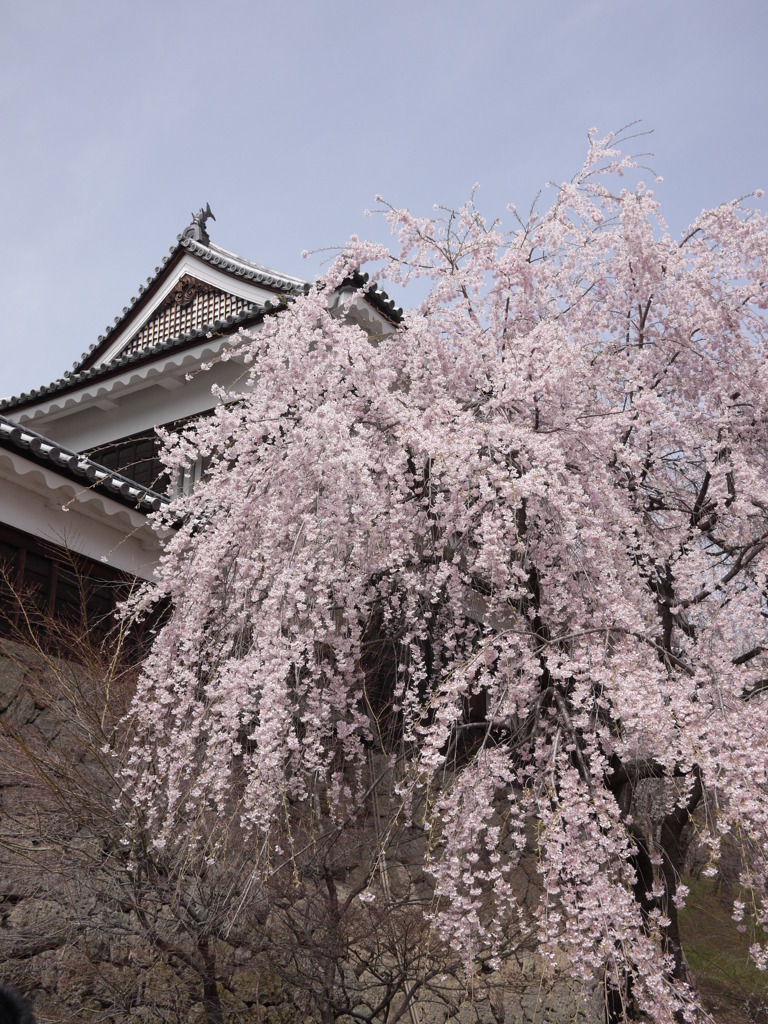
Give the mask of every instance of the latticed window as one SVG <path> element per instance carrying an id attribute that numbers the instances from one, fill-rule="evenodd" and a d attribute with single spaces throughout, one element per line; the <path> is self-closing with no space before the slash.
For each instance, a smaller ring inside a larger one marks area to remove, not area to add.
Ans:
<path id="1" fill-rule="evenodd" d="M 217 321 L 253 308 L 255 303 L 215 288 L 186 275 L 178 283 L 164 304 L 130 341 L 124 352 L 133 353 L 180 336 L 194 329 L 200 329 L 211 326 Z"/>
<path id="2" fill-rule="evenodd" d="M 159 456 L 161 444 L 154 427 L 145 431 L 106 443 L 83 453 L 101 465 L 161 494 L 189 493 L 208 467 L 204 460 L 199 460 L 178 475 L 176 479 L 170 480 Z M 186 417 L 164 425 L 164 429 L 173 433 L 180 432 L 196 417 Z"/>
<path id="3" fill-rule="evenodd" d="M 111 623 L 116 601 L 125 595 L 127 577 L 122 573 L 86 558 L 58 550 L 25 533 L 6 526 L 0 526 L 0 633 L 12 632 L 25 622 L 31 627 L 45 629 L 51 620 L 107 629 Z"/>
<path id="4" fill-rule="evenodd" d="M 131 436 L 90 450 L 87 454 L 104 467 L 128 477 L 143 486 L 161 493 L 166 492 L 168 485 L 168 479 L 159 456 L 159 441 L 154 430 Z"/>

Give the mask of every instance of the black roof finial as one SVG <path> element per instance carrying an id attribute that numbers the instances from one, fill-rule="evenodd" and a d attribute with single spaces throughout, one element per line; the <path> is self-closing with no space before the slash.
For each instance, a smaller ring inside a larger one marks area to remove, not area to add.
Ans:
<path id="1" fill-rule="evenodd" d="M 182 237 L 187 238 L 205 245 L 210 245 L 210 240 L 205 226 L 208 219 L 216 219 L 211 210 L 209 202 L 204 209 L 200 209 L 196 214 L 192 213 L 192 221 L 188 227 L 183 232 Z"/>

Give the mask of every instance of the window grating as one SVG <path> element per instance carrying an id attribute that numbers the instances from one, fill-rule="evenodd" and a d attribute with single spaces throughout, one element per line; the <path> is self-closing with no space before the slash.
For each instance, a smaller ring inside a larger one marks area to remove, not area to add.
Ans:
<path id="1" fill-rule="evenodd" d="M 42 543 L 32 536 L 6 526 L 0 526 L 0 633 L 12 633 L 26 622 L 37 632 L 47 630 L 51 619 L 93 629 L 107 629 L 112 623 L 116 601 L 125 595 L 128 577 L 112 568 Z"/>
<path id="2" fill-rule="evenodd" d="M 124 354 L 134 353 L 180 336 L 195 329 L 202 329 L 230 316 L 235 316 L 254 307 L 254 303 L 240 297 L 215 289 L 211 286 L 185 275 L 178 283 L 172 294 L 149 322 L 144 325 L 123 350 Z"/>

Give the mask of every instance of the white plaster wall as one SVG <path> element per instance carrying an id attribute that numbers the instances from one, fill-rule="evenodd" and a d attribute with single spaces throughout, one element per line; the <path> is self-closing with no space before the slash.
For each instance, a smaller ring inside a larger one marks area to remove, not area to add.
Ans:
<path id="1" fill-rule="evenodd" d="M 66 479 L 17 453 L 0 450 L 0 521 L 49 543 L 106 563 L 116 568 L 147 580 L 152 579 L 160 554 L 160 544 L 145 515 L 122 505 L 92 488 L 84 480 L 82 485 Z"/>

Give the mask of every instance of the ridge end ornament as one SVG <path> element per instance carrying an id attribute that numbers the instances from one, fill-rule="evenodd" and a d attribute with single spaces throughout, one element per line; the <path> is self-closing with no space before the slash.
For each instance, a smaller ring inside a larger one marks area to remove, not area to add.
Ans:
<path id="1" fill-rule="evenodd" d="M 188 227 L 182 232 L 182 238 L 186 238 L 206 245 L 210 245 L 210 240 L 206 228 L 206 222 L 210 219 L 216 219 L 210 208 L 210 204 L 207 203 L 205 209 L 201 208 L 198 212 L 192 214 L 192 220 Z"/>

